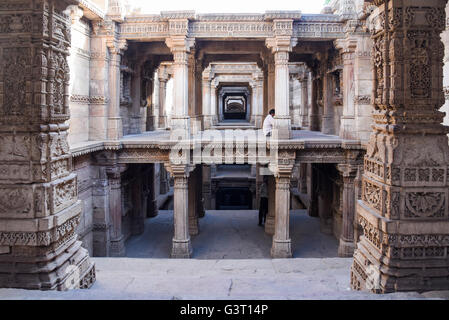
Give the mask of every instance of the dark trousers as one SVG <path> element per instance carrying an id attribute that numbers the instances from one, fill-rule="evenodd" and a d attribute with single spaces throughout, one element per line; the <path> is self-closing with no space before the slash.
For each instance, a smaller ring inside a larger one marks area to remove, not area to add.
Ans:
<path id="1" fill-rule="evenodd" d="M 264 197 L 262 197 L 260 198 L 259 215 L 259 224 L 265 223 L 267 212 L 268 214 L 268 198 Z"/>

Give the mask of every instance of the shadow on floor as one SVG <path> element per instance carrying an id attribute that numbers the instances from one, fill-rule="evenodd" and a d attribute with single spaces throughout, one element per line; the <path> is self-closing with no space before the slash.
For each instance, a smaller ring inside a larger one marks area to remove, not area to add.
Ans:
<path id="1" fill-rule="evenodd" d="M 258 226 L 258 210 L 235 210 L 231 211 L 223 210 L 221 211 L 207 211 L 205 217 L 200 220 L 200 234 L 192 237 L 193 258 L 198 259 L 269 259 L 272 241 L 272 237 L 266 234 L 263 227 Z M 305 210 L 292 210 L 290 216 L 290 231 L 292 242 L 293 258 L 320 258 L 337 257 L 338 242 L 333 236 L 320 233 L 319 219 L 308 216 Z M 160 210 L 158 217 L 145 220 L 145 231 L 142 235 L 131 237 L 126 243 L 127 257 L 138 258 L 169 258 L 173 233 L 173 212 L 169 210 Z"/>

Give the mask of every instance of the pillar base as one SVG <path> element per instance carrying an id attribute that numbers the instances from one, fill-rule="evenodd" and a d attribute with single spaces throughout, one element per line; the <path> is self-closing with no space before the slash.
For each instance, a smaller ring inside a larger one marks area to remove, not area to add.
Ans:
<path id="1" fill-rule="evenodd" d="M 269 235 L 274 235 L 275 229 L 275 221 L 274 216 L 268 216 L 266 217 L 265 226 L 265 233 Z"/>
<path id="2" fill-rule="evenodd" d="M 323 134 L 335 134 L 334 125 L 334 119 L 333 117 L 323 116 L 322 121 L 322 130 L 321 130 Z"/>
<path id="3" fill-rule="evenodd" d="M 119 239 L 113 240 L 110 241 L 110 250 L 109 250 L 111 258 L 112 257 L 122 257 L 126 255 L 126 250 L 124 241 L 124 237 L 123 236 Z"/>
<path id="4" fill-rule="evenodd" d="M 188 138 L 190 133 L 190 117 L 186 116 L 173 116 L 171 119 L 171 129 L 172 131 L 177 130 L 183 130 L 186 135 L 187 133 L 187 137 L 185 138 Z"/>
<path id="5" fill-rule="evenodd" d="M 291 245 L 291 241 L 290 239 L 288 240 L 273 240 L 273 242 L 271 250 L 271 257 L 274 259 L 292 258 Z"/>
<path id="6" fill-rule="evenodd" d="M 93 262 L 89 258 L 87 250 L 81 247 L 81 241 L 74 241 L 70 244 L 63 245 L 55 250 L 49 248 L 41 247 L 30 248 L 25 254 L 20 253 L 13 256 L 13 253 L 0 255 L 0 288 L 14 288 L 36 290 L 58 290 L 62 291 L 77 288 L 85 289 L 90 288 L 95 281 L 95 267 Z"/>
<path id="7" fill-rule="evenodd" d="M 338 256 L 341 257 L 351 257 L 353 256 L 355 247 L 353 242 L 351 241 L 347 241 L 340 238 L 339 243 L 338 252 Z"/>
<path id="8" fill-rule="evenodd" d="M 171 258 L 178 259 L 186 259 L 191 258 L 193 252 L 190 239 L 184 240 L 177 240 L 173 239 L 172 246 Z"/>
<path id="9" fill-rule="evenodd" d="M 211 128 L 213 124 L 212 116 L 208 115 L 204 115 L 203 118 L 203 122 L 204 130 L 206 130 L 211 129 Z"/>
<path id="10" fill-rule="evenodd" d="M 274 125 L 272 136 L 273 138 L 278 139 L 290 139 L 291 137 L 291 120 L 289 116 L 275 116 L 274 119 L 275 120 Z"/>
<path id="11" fill-rule="evenodd" d="M 263 115 L 253 115 L 252 117 L 254 125 L 257 128 L 262 128 L 263 122 L 264 118 L 263 120 Z"/>

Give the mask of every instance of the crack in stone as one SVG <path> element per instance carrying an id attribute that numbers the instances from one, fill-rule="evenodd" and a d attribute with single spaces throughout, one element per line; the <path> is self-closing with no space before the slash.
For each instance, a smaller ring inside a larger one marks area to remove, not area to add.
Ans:
<path id="1" fill-rule="evenodd" d="M 230 296 L 233 285 L 233 281 L 231 278 L 231 282 L 230 285 L 228 289 L 228 296 L 227 294 L 228 298 Z"/>

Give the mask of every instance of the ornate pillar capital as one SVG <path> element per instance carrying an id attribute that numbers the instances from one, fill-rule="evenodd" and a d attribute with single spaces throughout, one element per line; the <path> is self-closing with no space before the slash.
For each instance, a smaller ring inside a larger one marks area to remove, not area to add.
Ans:
<path id="1" fill-rule="evenodd" d="M 84 13 L 83 9 L 81 9 L 78 5 L 71 5 L 67 7 L 66 11 L 70 16 L 72 25 L 73 24 L 75 24 L 83 17 Z"/>
<path id="2" fill-rule="evenodd" d="M 113 39 L 109 39 L 107 40 L 106 41 L 106 45 L 110 53 L 114 55 L 123 55 L 126 50 L 128 49 L 128 45 L 127 40 L 123 39 L 119 40 Z"/>

